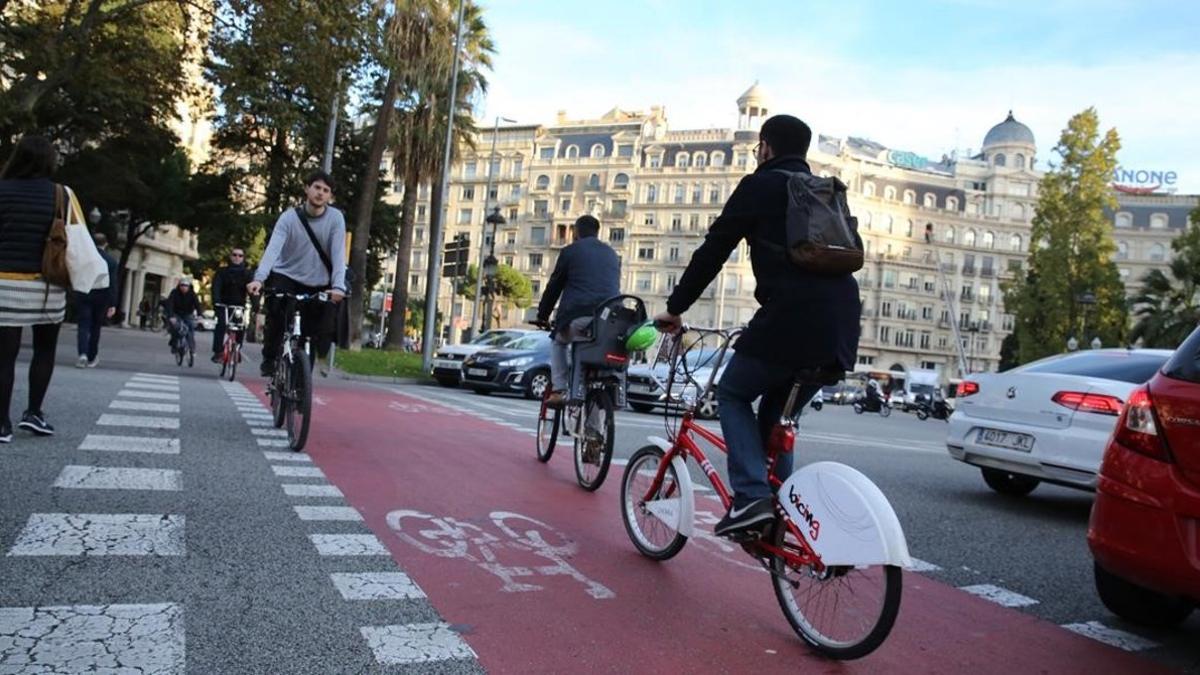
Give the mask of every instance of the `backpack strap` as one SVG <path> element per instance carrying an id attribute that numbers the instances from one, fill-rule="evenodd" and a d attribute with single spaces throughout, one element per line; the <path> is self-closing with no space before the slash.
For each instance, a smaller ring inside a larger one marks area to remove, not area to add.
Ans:
<path id="1" fill-rule="evenodd" d="M 302 206 L 297 206 L 295 211 L 307 234 L 312 244 L 316 250 L 320 258 L 330 277 L 330 284 L 332 284 L 332 273 L 333 267 L 329 256 L 321 246 L 309 222 Z"/>

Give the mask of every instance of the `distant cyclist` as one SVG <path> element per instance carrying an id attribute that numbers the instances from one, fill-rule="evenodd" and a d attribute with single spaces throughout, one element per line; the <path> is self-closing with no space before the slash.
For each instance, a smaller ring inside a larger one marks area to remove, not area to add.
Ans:
<path id="1" fill-rule="evenodd" d="M 857 283 L 851 275 L 824 276 L 795 267 L 786 257 L 787 172 L 811 172 L 805 158 L 811 139 L 811 130 L 803 121 L 788 115 L 776 115 L 763 123 L 755 152 L 758 166 L 754 173 L 742 179 L 693 256 L 667 302 L 667 311 L 655 319 L 675 331 L 681 323 L 681 315 L 697 300 L 741 241 L 747 240 L 756 283 L 755 296 L 760 306 L 734 347 L 736 351 L 721 377 L 717 393 L 721 426 L 728 448 L 728 471 L 735 498 L 728 513 L 714 526 L 715 535 L 731 537 L 760 528 L 774 516 L 765 458 L 765 436 L 782 413 L 797 370 L 807 368 L 854 368 L 859 333 L 860 303 Z M 792 454 L 780 454 L 775 473 L 783 480 L 792 472 Z M 800 392 L 800 400 L 809 400 L 820 386 L 814 384 L 811 390 Z M 752 403 L 761 397 L 757 420 Z"/>
<path id="2" fill-rule="evenodd" d="M 561 407 L 567 398 L 569 367 L 567 360 L 567 345 L 573 340 L 587 333 L 596 309 L 603 301 L 620 294 L 620 258 L 611 247 L 598 239 L 600 222 L 590 214 L 579 217 L 574 224 L 575 241 L 560 252 L 554 269 L 544 291 L 538 307 L 537 320 L 542 323 L 547 322 L 555 305 L 559 305 L 555 318 L 556 326 L 551 352 L 551 381 L 552 391 L 547 400 L 547 405 Z"/>
<path id="3" fill-rule="evenodd" d="M 186 326 L 186 343 L 190 354 L 195 352 L 195 340 L 194 336 L 196 319 L 201 311 L 201 305 L 198 297 L 192 288 L 191 281 L 186 278 L 182 278 L 164 301 L 164 308 L 171 330 L 170 344 L 174 346 L 177 342 L 175 327 L 179 324 Z"/>
<path id="4" fill-rule="evenodd" d="M 244 248 L 236 247 L 231 250 L 228 265 L 222 268 L 215 274 L 212 285 L 212 295 L 217 322 L 213 332 L 212 359 L 214 363 L 220 362 L 223 349 L 226 327 L 226 310 L 215 305 L 225 305 L 235 307 L 241 307 L 245 305 L 247 294 L 247 286 L 253 279 L 253 272 L 247 267 Z M 244 332 L 239 338 L 244 340 Z"/>
<path id="5" fill-rule="evenodd" d="M 338 304 L 345 296 L 345 221 L 342 212 L 329 205 L 335 185 L 331 176 L 323 171 L 315 171 L 305 179 L 305 203 L 280 214 L 253 279 L 246 287 L 250 294 L 257 295 L 264 286 L 270 291 L 294 294 L 313 294 L 328 290 L 331 301 Z M 262 352 L 263 360 L 260 371 L 263 376 L 270 377 L 274 371 L 285 327 L 287 304 L 276 298 L 267 298 Z M 302 329 L 305 335 L 312 336 L 317 356 L 322 358 L 328 350 L 333 334 L 333 313 L 327 304 L 312 302 L 302 307 Z"/>

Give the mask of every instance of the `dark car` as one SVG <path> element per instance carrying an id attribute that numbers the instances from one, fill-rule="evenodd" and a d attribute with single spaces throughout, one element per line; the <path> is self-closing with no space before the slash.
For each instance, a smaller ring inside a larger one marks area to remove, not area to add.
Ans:
<path id="1" fill-rule="evenodd" d="M 487 349 L 468 356 L 462 363 L 462 385 L 480 394 L 486 394 L 495 391 L 521 393 L 528 398 L 540 398 L 550 383 L 550 355 L 551 339 L 547 333 L 538 332 L 524 336 L 498 349 Z"/>

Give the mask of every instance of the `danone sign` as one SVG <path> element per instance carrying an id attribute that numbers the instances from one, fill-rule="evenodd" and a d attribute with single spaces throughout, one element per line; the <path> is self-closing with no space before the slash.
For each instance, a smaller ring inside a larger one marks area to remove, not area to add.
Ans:
<path id="1" fill-rule="evenodd" d="M 1169 171 L 1138 169 L 1130 169 L 1119 167 L 1113 171 L 1112 187 L 1118 191 L 1130 194 L 1151 194 L 1161 192 L 1174 192 L 1178 179 L 1177 172 Z"/>

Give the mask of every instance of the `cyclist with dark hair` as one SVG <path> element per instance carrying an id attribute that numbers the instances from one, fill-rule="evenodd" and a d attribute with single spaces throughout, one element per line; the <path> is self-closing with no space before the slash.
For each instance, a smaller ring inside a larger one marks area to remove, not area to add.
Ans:
<path id="1" fill-rule="evenodd" d="M 256 295 L 265 287 L 270 291 L 293 294 L 314 294 L 328 290 L 331 302 L 338 303 L 346 296 L 345 238 L 346 230 L 344 217 L 341 211 L 329 205 L 335 185 L 331 176 L 323 171 L 314 171 L 305 180 L 305 203 L 280 214 L 252 281 L 246 286 L 250 295 Z M 276 298 L 267 298 L 262 350 L 261 374 L 268 377 L 273 373 L 284 329 L 286 306 Z M 333 334 L 333 313 L 328 303 L 310 302 L 302 308 L 302 331 L 313 339 L 317 355 L 322 358 L 328 350 Z"/>
<path id="2" fill-rule="evenodd" d="M 805 158 L 813 135 L 810 128 L 796 117 L 777 114 L 762 124 L 756 149 L 757 170 L 742 179 L 693 256 L 667 302 L 667 311 L 656 317 L 656 323 L 673 332 L 681 325 L 681 315 L 698 299 L 743 238 L 748 242 L 756 282 L 755 297 L 760 306 L 734 347 L 736 351 L 722 375 L 717 393 L 722 431 L 728 445 L 728 470 L 735 497 L 729 511 L 713 529 L 718 536 L 734 537 L 762 527 L 774 518 L 770 486 L 766 468 L 765 437 L 781 414 L 797 372 L 802 369 L 853 369 L 856 358 L 861 308 L 857 283 L 851 274 L 825 275 L 805 270 L 791 263 L 785 254 L 788 173 L 812 173 Z M 786 453 L 778 457 L 775 473 L 783 480 L 791 473 L 792 455 Z M 820 386 L 800 391 L 799 400 L 809 400 Z M 761 396 L 757 419 L 752 405 Z"/>
<path id="3" fill-rule="evenodd" d="M 537 319 L 538 323 L 547 323 L 557 303 L 558 309 L 555 315 L 556 327 L 551 353 L 551 383 L 552 391 L 547 400 L 547 406 L 563 406 L 567 397 L 569 366 L 567 362 L 567 345 L 587 333 L 597 307 L 604 301 L 620 294 L 620 259 L 613 249 L 598 238 L 600 222 L 591 215 L 579 216 L 573 227 L 576 240 L 560 252 L 553 271 L 538 306 Z"/>

